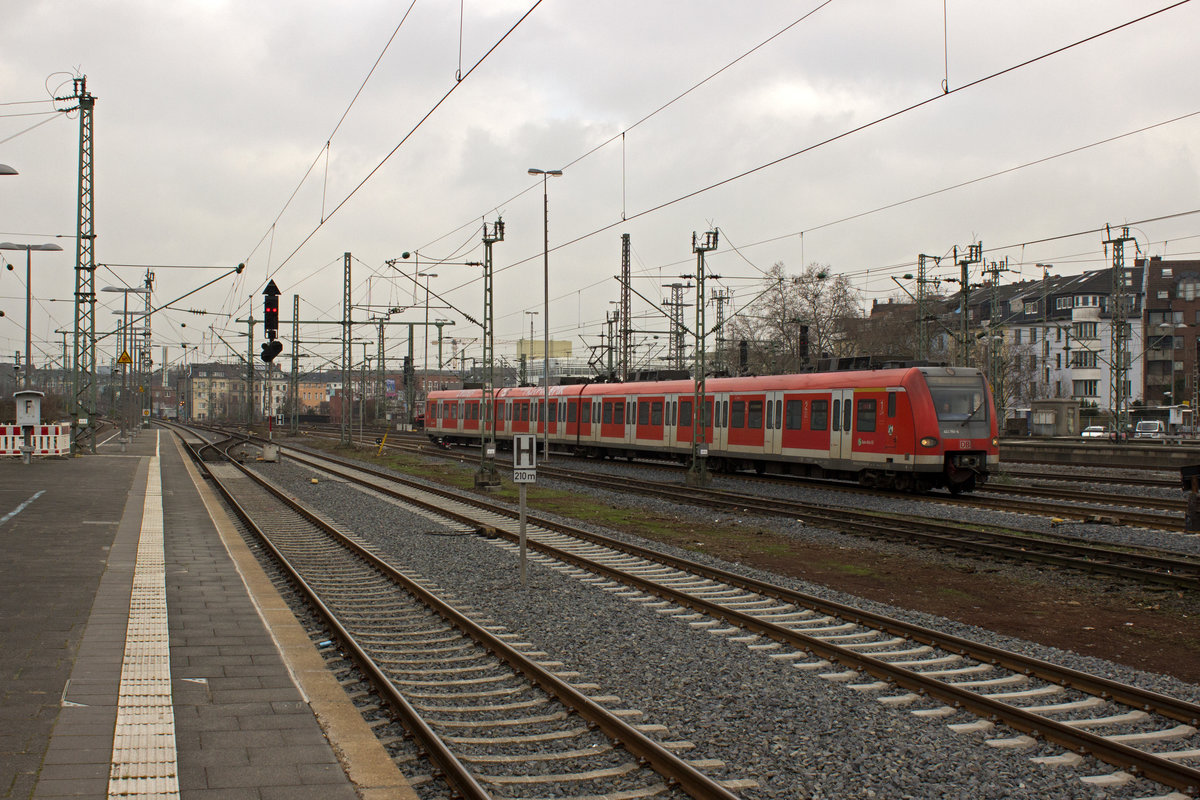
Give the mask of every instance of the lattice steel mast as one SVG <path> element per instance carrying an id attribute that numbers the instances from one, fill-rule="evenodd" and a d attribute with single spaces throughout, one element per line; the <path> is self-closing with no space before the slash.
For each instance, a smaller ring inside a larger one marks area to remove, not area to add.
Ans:
<path id="1" fill-rule="evenodd" d="M 97 374 L 95 334 L 95 263 L 93 137 L 93 114 L 95 99 L 86 89 L 86 76 L 74 79 L 74 95 L 57 100 L 77 100 L 77 105 L 64 111 L 79 110 L 79 169 L 76 250 L 75 313 L 73 356 L 72 454 L 77 456 L 81 452 L 96 453 Z"/>
<path id="2" fill-rule="evenodd" d="M 631 277 L 630 234 L 622 234 L 621 287 L 620 293 L 619 320 L 620 329 L 619 336 L 617 374 L 620 381 L 628 381 L 630 369 L 631 337 L 631 294 L 630 283 Z"/>
<path id="3" fill-rule="evenodd" d="M 711 422 L 711 416 L 705 413 L 706 392 L 705 375 L 707 367 L 706 363 L 705 276 L 705 253 L 717 248 L 719 234 L 717 230 L 707 231 L 702 243 L 693 232 L 693 250 L 697 258 L 696 272 L 697 298 L 695 317 L 695 333 L 696 343 L 693 408 L 692 413 L 692 439 L 691 462 L 686 478 L 687 485 L 703 485 L 712 481 L 707 466 L 707 443 L 706 428 Z"/>
<path id="4" fill-rule="evenodd" d="M 483 432 L 481 444 L 480 466 L 475 477 L 475 485 L 478 489 L 499 486 L 500 481 L 495 464 L 496 441 L 495 435 L 494 382 L 494 336 L 493 269 L 492 247 L 495 242 L 504 241 L 504 222 L 498 219 L 491 227 L 484 223 L 482 240 L 484 245 L 484 267 L 483 384 L 482 401 L 480 411 L 480 424 Z M 541 421 L 549 431 L 549 403 L 546 403 L 545 413 Z"/>
<path id="5" fill-rule="evenodd" d="M 1107 239 L 1103 243 L 1113 245 L 1111 284 L 1109 303 L 1110 324 L 1110 394 L 1114 427 L 1119 434 L 1125 430 L 1128 398 L 1128 375 L 1130 360 L 1128 349 L 1127 314 L 1127 294 L 1125 290 L 1124 259 L 1124 243 L 1133 240 L 1129 235 L 1129 228 L 1123 226 L 1121 236 L 1113 237 L 1106 224 Z"/>

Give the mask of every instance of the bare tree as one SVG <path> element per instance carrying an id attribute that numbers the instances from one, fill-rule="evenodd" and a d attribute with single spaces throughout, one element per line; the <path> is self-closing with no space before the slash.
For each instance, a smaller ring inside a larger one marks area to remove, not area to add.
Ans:
<path id="1" fill-rule="evenodd" d="M 765 275 L 760 296 L 728 321 L 724 339 L 727 343 L 726 363 L 737 365 L 741 363 L 740 343 L 745 342 L 745 372 L 757 374 L 797 371 L 819 357 L 851 355 L 856 349 L 850 333 L 862 317 L 859 294 L 844 275 L 832 275 L 827 266 L 812 263 L 799 275 L 788 275 L 784 263 L 776 262 Z"/>

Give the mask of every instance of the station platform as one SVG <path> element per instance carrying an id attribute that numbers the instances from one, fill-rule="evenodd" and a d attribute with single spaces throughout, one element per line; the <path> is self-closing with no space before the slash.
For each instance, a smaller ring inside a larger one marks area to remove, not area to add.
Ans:
<path id="1" fill-rule="evenodd" d="M 115 437 L 99 442 L 97 455 L 33 460 L 28 466 L 17 457 L 0 461 L 0 671 L 0 787 L 8 798 L 184 797 L 211 800 L 337 798 L 417 798 L 338 683 L 172 435 L 152 428 L 140 430 L 123 448 Z"/>

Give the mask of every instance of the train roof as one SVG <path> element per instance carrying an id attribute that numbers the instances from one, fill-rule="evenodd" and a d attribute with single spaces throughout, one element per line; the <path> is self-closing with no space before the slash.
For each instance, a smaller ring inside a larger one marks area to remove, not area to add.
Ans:
<path id="1" fill-rule="evenodd" d="M 973 367 L 914 366 L 895 368 L 743 377 L 711 378 L 706 380 L 706 393 L 733 393 L 755 391 L 782 391 L 801 387 L 811 389 L 865 387 L 898 387 L 913 381 L 919 376 L 929 377 L 980 376 L 982 371 Z M 640 393 L 687 394 L 694 391 L 694 382 L 688 378 L 664 381 L 554 385 L 549 388 L 550 398 Z M 536 399 L 546 396 L 546 387 L 524 386 L 496 389 L 497 395 L 507 399 L 527 398 Z M 480 389 L 456 389 L 429 392 L 430 399 L 462 399 L 480 396 Z"/>

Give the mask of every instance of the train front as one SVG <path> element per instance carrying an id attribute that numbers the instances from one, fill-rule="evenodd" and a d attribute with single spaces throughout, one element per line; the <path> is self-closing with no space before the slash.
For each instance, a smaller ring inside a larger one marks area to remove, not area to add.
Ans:
<path id="1" fill-rule="evenodd" d="M 992 394 L 984 375 L 977 368 L 921 368 L 932 404 L 931 415 L 937 422 L 929 426 L 936 430 L 936 437 L 928 430 L 919 440 L 918 451 L 940 450 L 943 455 L 945 485 L 953 493 L 970 491 L 987 480 L 989 472 L 999 465 L 998 430 Z"/>

